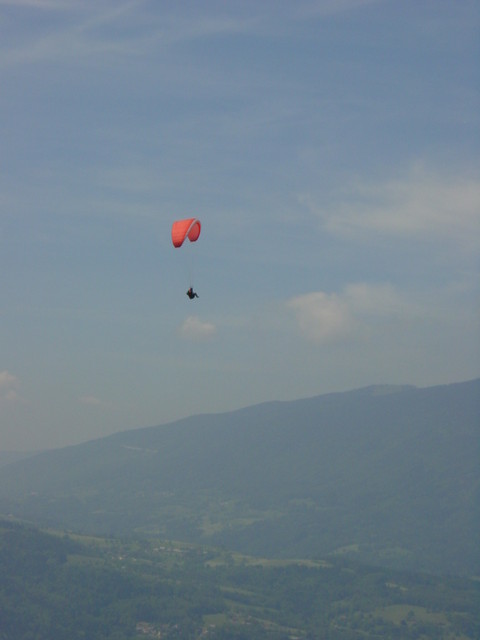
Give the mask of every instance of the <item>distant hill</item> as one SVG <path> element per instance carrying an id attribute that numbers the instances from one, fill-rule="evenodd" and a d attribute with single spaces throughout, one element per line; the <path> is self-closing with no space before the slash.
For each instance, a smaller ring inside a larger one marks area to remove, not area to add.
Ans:
<path id="1" fill-rule="evenodd" d="M 0 466 L 14 462 L 23 459 L 30 457 L 34 455 L 39 452 L 30 452 L 8 451 L 0 451 Z"/>
<path id="2" fill-rule="evenodd" d="M 163 426 L 133 430 L 77 446 L 48 452 L 0 468 L 0 513 L 11 514 L 44 525 L 108 535 L 148 534 L 194 542 L 214 544 L 249 554 L 271 557 L 319 557 L 328 554 L 342 554 L 385 566 L 462 574 L 480 574 L 480 485 L 480 380 L 428 388 L 379 386 L 288 402 L 267 403 L 228 413 L 196 416 Z"/>

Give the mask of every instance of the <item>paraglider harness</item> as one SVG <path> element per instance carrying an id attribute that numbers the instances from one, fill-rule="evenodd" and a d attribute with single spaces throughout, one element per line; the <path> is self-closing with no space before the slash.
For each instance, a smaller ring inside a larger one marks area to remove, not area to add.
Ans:
<path id="1" fill-rule="evenodd" d="M 199 297 L 197 293 L 193 291 L 193 288 L 191 287 L 187 290 L 186 294 L 191 300 L 195 298 L 195 297 L 197 298 Z"/>

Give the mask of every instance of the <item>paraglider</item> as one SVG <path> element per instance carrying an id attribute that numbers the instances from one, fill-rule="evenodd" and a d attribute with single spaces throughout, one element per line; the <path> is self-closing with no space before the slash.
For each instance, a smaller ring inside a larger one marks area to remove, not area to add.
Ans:
<path id="1" fill-rule="evenodd" d="M 201 228 L 201 224 L 199 220 L 195 218 L 191 218 L 175 221 L 172 226 L 172 241 L 175 248 L 180 248 L 183 244 L 187 237 L 192 242 L 196 242 L 200 236 Z"/>
<path id="2" fill-rule="evenodd" d="M 195 218 L 187 218 L 189 219 L 184 219 L 173 222 L 171 234 L 173 244 L 176 249 L 181 248 L 187 238 L 191 242 L 196 242 L 200 236 L 201 228 L 201 224 L 199 220 Z M 192 300 L 199 297 L 197 293 L 193 291 L 193 286 L 190 286 L 186 293 L 190 300 Z"/>

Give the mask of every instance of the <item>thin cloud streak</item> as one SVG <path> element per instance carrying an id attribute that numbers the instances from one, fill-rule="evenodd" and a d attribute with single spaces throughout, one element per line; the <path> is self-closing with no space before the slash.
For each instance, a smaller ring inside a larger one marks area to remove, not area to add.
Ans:
<path id="1" fill-rule="evenodd" d="M 478 252 L 480 248 L 480 181 L 453 176 L 443 178 L 438 175 L 429 174 L 423 170 L 414 170 L 410 176 L 403 180 L 391 180 L 381 184 L 359 184 L 352 186 L 348 201 L 340 204 L 330 211 L 314 206 L 310 198 L 301 198 L 302 202 L 310 207 L 320 219 L 327 230 L 335 234 L 343 234 L 358 238 L 366 234 L 382 234 L 401 237 L 414 237 L 428 240 L 441 238 L 445 243 Z"/>
<path id="2" fill-rule="evenodd" d="M 73 2 L 72 0 L 0 0 L 0 6 L 6 6 L 23 7 L 47 11 L 56 10 L 68 10 L 72 8 Z"/>
<path id="3" fill-rule="evenodd" d="M 56 59 L 60 56 L 64 64 L 66 59 L 95 58 L 99 55 L 132 56 L 152 54 L 155 50 L 197 40 L 238 35 L 281 35 L 289 21 L 304 22 L 316 17 L 342 13 L 378 2 L 378 0 L 359 0 L 300 2 L 282 9 L 275 3 L 253 3 L 246 5 L 230 5 L 220 13 L 218 5 L 211 9 L 207 6 L 198 9 L 194 3 L 188 12 L 180 13 L 156 7 L 144 0 L 137 0 L 121 3 L 109 1 L 87 6 L 80 2 L 56 0 L 0 0 L 0 5 L 49 12 L 61 12 L 72 16 L 72 23 L 67 25 L 61 30 L 56 29 L 21 46 L 3 46 L 0 68 Z M 74 17 L 80 18 L 74 23 Z"/>

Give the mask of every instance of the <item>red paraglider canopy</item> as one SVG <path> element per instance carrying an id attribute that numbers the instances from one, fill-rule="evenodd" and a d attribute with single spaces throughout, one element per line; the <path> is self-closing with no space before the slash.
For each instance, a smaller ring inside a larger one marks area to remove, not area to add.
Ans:
<path id="1" fill-rule="evenodd" d="M 174 247 L 178 248 L 181 247 L 187 237 L 191 242 L 195 242 L 199 237 L 201 229 L 201 224 L 199 220 L 195 218 L 191 218 L 175 221 L 172 226 L 172 240 Z"/>

